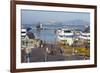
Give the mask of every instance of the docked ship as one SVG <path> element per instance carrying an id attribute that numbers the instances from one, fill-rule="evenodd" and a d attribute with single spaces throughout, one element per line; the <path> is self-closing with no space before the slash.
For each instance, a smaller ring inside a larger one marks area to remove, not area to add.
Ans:
<path id="1" fill-rule="evenodd" d="M 71 45 L 72 45 L 74 41 L 73 38 L 74 34 L 72 30 L 70 29 L 60 29 L 58 30 L 57 31 L 57 37 L 58 41 L 64 41 L 66 44 Z"/>
<path id="2" fill-rule="evenodd" d="M 80 31 L 76 31 L 71 29 L 60 29 L 58 30 L 57 31 L 57 37 L 58 41 L 64 41 L 66 43 L 64 44 L 72 45 L 73 44 L 75 40 L 80 40 L 78 39 L 82 40 L 86 40 L 90 41 L 90 33 Z"/>

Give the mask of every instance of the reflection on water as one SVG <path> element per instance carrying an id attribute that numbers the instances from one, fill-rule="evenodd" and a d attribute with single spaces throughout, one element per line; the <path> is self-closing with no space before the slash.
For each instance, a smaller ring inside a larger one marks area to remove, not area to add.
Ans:
<path id="1" fill-rule="evenodd" d="M 33 32 L 36 37 L 37 38 L 38 38 L 44 41 L 49 42 L 55 42 L 57 37 L 56 32 L 55 34 L 55 30 L 43 30 L 39 31 L 33 30 Z"/>

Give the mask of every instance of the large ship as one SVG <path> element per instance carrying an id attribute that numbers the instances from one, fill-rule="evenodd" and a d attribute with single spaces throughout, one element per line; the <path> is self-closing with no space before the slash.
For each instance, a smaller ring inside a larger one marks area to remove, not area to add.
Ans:
<path id="1" fill-rule="evenodd" d="M 78 39 L 82 40 L 86 40 L 90 41 L 90 33 L 80 31 L 76 31 L 71 29 L 61 29 L 57 30 L 57 37 L 58 41 L 64 41 L 65 44 L 72 45 L 73 44 L 75 40 L 80 40 Z"/>
<path id="2" fill-rule="evenodd" d="M 64 44 L 72 45 L 74 41 L 73 38 L 74 34 L 72 30 L 70 29 L 60 29 L 58 30 L 57 31 L 57 37 L 58 41 L 64 41 L 66 43 Z"/>

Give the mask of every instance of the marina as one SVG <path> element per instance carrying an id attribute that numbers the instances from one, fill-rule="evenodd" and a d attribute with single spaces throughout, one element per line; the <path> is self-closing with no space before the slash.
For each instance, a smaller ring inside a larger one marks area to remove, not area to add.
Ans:
<path id="1" fill-rule="evenodd" d="M 23 59 L 22 57 L 22 62 L 29 62 L 27 61 L 32 62 L 37 61 L 41 62 L 48 61 L 54 61 L 71 60 L 80 60 L 89 59 L 89 49 L 90 49 L 89 45 L 90 37 L 90 33 L 88 32 L 76 31 L 78 30 L 68 28 L 64 29 L 66 28 L 61 29 L 61 28 L 52 29 L 52 30 L 48 28 L 44 28 L 43 25 L 44 24 L 40 24 L 37 29 L 37 26 L 36 29 L 31 29 L 27 31 L 27 29 L 26 28 L 22 28 L 21 37 L 22 35 L 22 50 L 24 53 L 27 52 L 26 56 L 26 58 L 24 54 L 24 58 L 22 53 L 22 55 Z M 39 58 L 35 59 L 34 55 L 35 56 L 37 57 L 39 54 L 41 55 L 41 58 Z M 35 52 L 36 50 L 38 54 L 33 53 L 33 49 Z"/>
<path id="2" fill-rule="evenodd" d="M 82 13 L 77 12 L 73 12 L 57 11 L 52 11 L 34 10 L 22 10 L 21 13 L 22 15 L 21 20 L 22 18 L 21 25 L 21 61 L 22 63 L 33 62 L 42 62 L 59 61 L 64 61 L 81 60 L 89 60 L 90 58 L 90 23 L 90 14 L 87 12 L 80 12 Z"/>

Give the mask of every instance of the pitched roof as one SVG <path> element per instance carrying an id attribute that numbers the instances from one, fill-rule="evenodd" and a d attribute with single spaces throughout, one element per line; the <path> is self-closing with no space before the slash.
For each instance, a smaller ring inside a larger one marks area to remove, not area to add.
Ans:
<path id="1" fill-rule="evenodd" d="M 30 39 L 34 39 L 35 37 L 33 33 L 31 32 L 27 32 L 27 34 L 26 34 L 29 38 Z"/>

